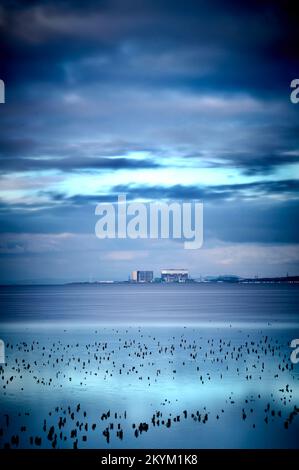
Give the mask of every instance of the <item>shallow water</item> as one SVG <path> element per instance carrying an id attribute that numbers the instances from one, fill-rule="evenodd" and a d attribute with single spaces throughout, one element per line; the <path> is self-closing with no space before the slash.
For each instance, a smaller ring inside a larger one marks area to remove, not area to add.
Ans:
<path id="1" fill-rule="evenodd" d="M 289 342 L 299 336 L 298 305 L 299 288 L 295 286 L 265 285 L 226 285 L 209 285 L 135 286 L 127 285 L 101 286 L 3 287 L 0 294 L 1 317 L 0 336 L 6 343 L 6 363 L 0 375 L 0 447 L 9 445 L 13 447 L 100 448 L 138 447 L 145 448 L 283 448 L 298 447 L 299 415 L 299 366 L 291 363 Z"/>
<path id="2" fill-rule="evenodd" d="M 90 324 L 127 324 L 184 325 L 208 323 L 213 324 L 235 322 L 254 324 L 263 322 L 299 324 L 299 285 L 261 284 L 220 284 L 177 284 L 161 285 L 157 284 L 139 285 L 130 284 L 108 285 L 92 285 L 0 287 L 0 322 L 42 323 L 50 322 Z"/>

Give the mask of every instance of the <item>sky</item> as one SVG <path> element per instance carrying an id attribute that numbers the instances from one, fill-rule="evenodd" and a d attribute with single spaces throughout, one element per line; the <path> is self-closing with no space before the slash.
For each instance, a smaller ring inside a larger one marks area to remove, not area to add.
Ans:
<path id="1" fill-rule="evenodd" d="M 136 269 L 152 269 L 158 277 L 161 268 L 188 268 L 192 277 L 223 274 L 271 276 L 299 274 L 299 106 L 290 101 L 290 82 L 299 76 L 299 32 L 297 16 L 291 1 L 253 1 L 248 2 L 187 0 L 15 1 L 1 1 L 0 12 L 1 47 L 0 78 L 5 82 L 5 104 L 0 104 L 0 282 L 63 282 L 85 280 L 127 279 L 130 272 Z M 180 240 L 120 239 L 100 240 L 95 237 L 95 207 L 98 202 L 115 202 L 119 193 L 126 193 L 128 201 L 202 201 L 204 205 L 204 244 L 199 250 L 185 250 Z"/>

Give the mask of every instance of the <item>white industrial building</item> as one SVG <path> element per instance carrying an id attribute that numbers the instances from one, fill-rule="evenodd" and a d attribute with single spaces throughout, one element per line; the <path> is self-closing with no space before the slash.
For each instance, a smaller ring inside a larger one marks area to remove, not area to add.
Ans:
<path id="1" fill-rule="evenodd" d="M 184 269 L 162 269 L 161 272 L 161 277 L 162 281 L 167 282 L 185 282 L 189 279 L 189 275 L 188 270 Z"/>

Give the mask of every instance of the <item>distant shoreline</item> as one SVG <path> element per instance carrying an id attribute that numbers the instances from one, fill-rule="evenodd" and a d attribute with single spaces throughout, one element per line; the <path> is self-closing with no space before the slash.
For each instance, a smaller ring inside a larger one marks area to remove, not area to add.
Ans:
<path id="1" fill-rule="evenodd" d="M 163 285 L 208 284 L 299 284 L 299 276 L 270 277 L 252 278 L 239 278 L 236 276 L 219 276 L 219 277 L 196 279 L 190 279 L 184 282 L 164 282 L 160 281 L 146 282 L 120 281 L 85 281 L 63 282 L 39 282 L 5 283 L 0 285 L 0 287 L 45 286 L 64 286 L 87 285 L 91 286 L 98 285 L 133 285 Z"/>

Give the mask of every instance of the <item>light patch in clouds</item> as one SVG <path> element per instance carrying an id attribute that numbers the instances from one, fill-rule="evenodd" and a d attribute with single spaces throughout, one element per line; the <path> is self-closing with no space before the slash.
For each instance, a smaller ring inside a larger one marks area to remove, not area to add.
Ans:
<path id="1" fill-rule="evenodd" d="M 149 256 L 149 252 L 144 250 L 132 251 L 124 251 L 117 250 L 113 251 L 110 251 L 106 252 L 103 258 L 107 260 L 118 261 L 131 261 L 143 258 L 147 258 Z"/>
<path id="2" fill-rule="evenodd" d="M 31 234 L 26 233 L 14 234 L 5 233 L 0 235 L 0 254 L 5 255 L 13 255 L 22 253 L 40 254 L 44 253 L 57 252 L 61 253 L 68 250 L 71 243 L 73 249 L 78 249 L 80 242 L 86 237 L 81 235 L 77 235 L 70 233 L 48 234 Z"/>
<path id="3" fill-rule="evenodd" d="M 23 195 L 25 195 L 27 191 L 35 190 L 39 190 L 46 187 L 53 187 L 64 180 L 64 176 L 57 174 L 53 174 L 53 172 L 44 172 L 31 173 L 29 172 L 25 174 L 20 173 L 11 173 L 0 176 L 0 180 L 1 194 L 11 191 L 23 191 Z"/>
<path id="4" fill-rule="evenodd" d="M 292 263 L 299 263 L 299 249 L 298 245 L 280 245 L 274 244 L 264 245 L 244 243 L 242 244 L 227 244 L 219 243 L 220 246 L 203 250 L 203 258 L 210 260 L 212 264 L 216 265 L 218 263 L 222 266 L 232 268 L 236 273 L 236 268 L 240 270 L 240 266 L 244 266 L 243 271 L 248 269 L 248 276 L 250 271 L 250 267 L 255 264 L 257 267 L 260 262 L 267 270 L 271 266 Z"/>

